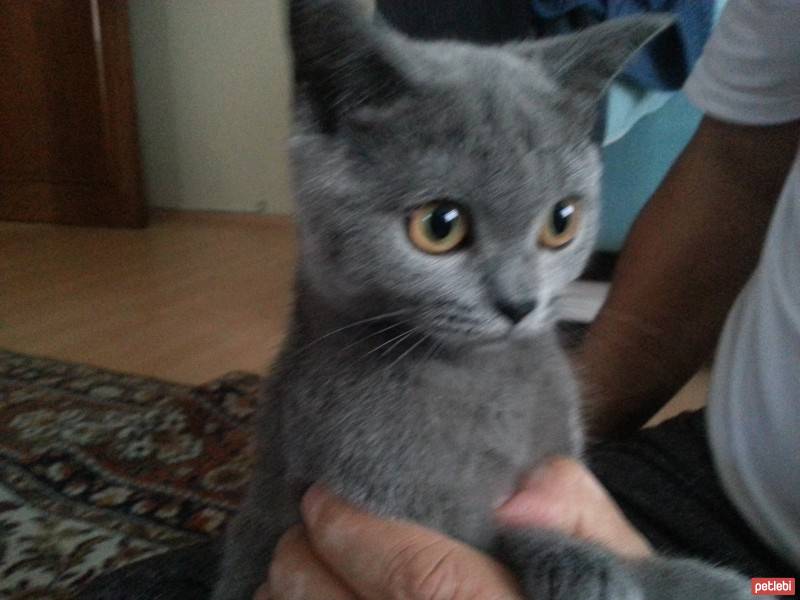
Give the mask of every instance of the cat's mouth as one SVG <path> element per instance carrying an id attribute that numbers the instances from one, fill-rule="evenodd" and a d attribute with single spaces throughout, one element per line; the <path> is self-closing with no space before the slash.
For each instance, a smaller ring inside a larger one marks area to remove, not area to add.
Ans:
<path id="1" fill-rule="evenodd" d="M 435 339 L 438 343 L 453 347 L 471 347 L 490 346 L 505 343 L 523 341 L 535 337 L 552 328 L 555 320 L 555 312 L 553 308 L 555 297 L 548 301 L 520 319 L 515 320 L 498 311 L 480 310 L 473 306 L 466 310 L 456 311 L 450 310 L 422 309 L 415 318 L 415 328 Z M 453 303 L 449 303 L 445 307 L 451 310 Z"/>
<path id="2" fill-rule="evenodd" d="M 467 330 L 446 328 L 437 330 L 435 335 L 442 341 L 460 347 L 486 348 L 531 339 L 542 333 L 547 328 L 543 324 L 539 326 L 526 324 L 503 324 L 485 329 L 473 329 Z"/>

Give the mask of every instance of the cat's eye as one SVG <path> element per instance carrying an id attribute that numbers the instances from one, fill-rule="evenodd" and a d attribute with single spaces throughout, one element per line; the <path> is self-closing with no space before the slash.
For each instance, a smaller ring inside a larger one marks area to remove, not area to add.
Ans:
<path id="1" fill-rule="evenodd" d="M 413 244 L 422 251 L 431 254 L 441 254 L 455 250 L 460 247 L 466 242 L 469 229 L 469 225 L 466 210 L 457 204 L 449 201 L 433 201 L 414 209 L 408 221 L 408 235 Z"/>
<path id="2" fill-rule="evenodd" d="M 559 201 L 553 205 L 547 214 L 546 219 L 539 233 L 538 242 L 540 246 L 551 249 L 559 249 L 570 243 L 577 235 L 580 223 L 581 213 L 581 204 L 579 198 L 569 197 Z"/>

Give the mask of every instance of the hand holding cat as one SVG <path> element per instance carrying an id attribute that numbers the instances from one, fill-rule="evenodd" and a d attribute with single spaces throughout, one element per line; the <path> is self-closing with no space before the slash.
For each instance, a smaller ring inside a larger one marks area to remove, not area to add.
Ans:
<path id="1" fill-rule="evenodd" d="M 509 572 L 490 557 L 441 534 L 407 522 L 380 519 L 357 510 L 319 487 L 313 487 L 303 500 L 302 511 L 305 527 L 296 526 L 283 536 L 270 569 L 269 582 L 256 593 L 254 600 L 340 600 L 402 598 L 418 600 L 485 598 L 521 600 L 522 596 Z M 512 527 L 539 527 L 555 529 L 574 536 L 599 543 L 626 557 L 642 557 L 652 552 L 647 542 L 627 521 L 603 487 L 585 467 L 571 459 L 556 459 L 533 473 L 515 496 L 497 511 L 498 520 Z"/>
<path id="2" fill-rule="evenodd" d="M 301 508 L 305 527 L 293 527 L 281 539 L 269 570 L 269 583 L 256 593 L 254 600 L 385 600 L 389 598 L 432 600 L 439 598 L 493 598 L 507 600 L 522 600 L 513 577 L 504 567 L 486 555 L 439 533 L 408 522 L 381 519 L 360 511 L 319 487 L 314 487 L 305 496 Z"/>
<path id="3" fill-rule="evenodd" d="M 565 458 L 556 458 L 534 471 L 522 484 L 516 494 L 497 511 L 496 515 L 502 524 L 514 527 L 534 527 L 557 530 L 570 536 L 602 545 L 619 555 L 628 558 L 642 558 L 652 553 L 649 543 L 630 523 L 604 487 L 586 467 L 576 460 Z"/>

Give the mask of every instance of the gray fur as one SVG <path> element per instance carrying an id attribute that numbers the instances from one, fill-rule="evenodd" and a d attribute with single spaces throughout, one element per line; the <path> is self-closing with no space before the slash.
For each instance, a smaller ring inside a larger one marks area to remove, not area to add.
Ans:
<path id="1" fill-rule="evenodd" d="M 508 535 L 496 530 L 491 511 L 512 493 L 522 474 L 553 454 L 579 456 L 582 446 L 576 384 L 553 332 L 557 298 L 583 268 L 595 238 L 600 170 L 598 151 L 589 139 L 597 98 L 630 54 L 669 22 L 661 17 L 621 20 L 575 36 L 496 48 L 476 47 L 453 42 L 414 42 L 360 15 L 354 4 L 340 0 L 295 0 L 290 7 L 296 86 L 296 120 L 292 146 L 295 173 L 299 247 L 294 318 L 290 333 L 269 380 L 258 421 L 258 463 L 247 498 L 230 531 L 215 600 L 249 600 L 261 580 L 277 539 L 298 517 L 298 501 L 311 482 L 322 481 L 344 497 L 380 515 L 411 519 L 492 552 L 516 570 L 530 598 L 649 598 L 720 598 L 703 578 L 691 595 L 665 595 L 654 570 L 705 576 L 707 567 L 658 561 L 628 564 L 597 548 L 541 532 Z M 445 197 L 469 209 L 472 226 L 471 244 L 458 252 L 434 256 L 422 253 L 408 242 L 407 213 L 420 204 Z M 580 232 L 573 242 L 557 252 L 537 247 L 537 235 L 553 204 L 566 196 L 580 196 L 584 208 Z M 520 302 L 536 299 L 539 306 L 515 327 L 496 308 L 497 301 Z"/>

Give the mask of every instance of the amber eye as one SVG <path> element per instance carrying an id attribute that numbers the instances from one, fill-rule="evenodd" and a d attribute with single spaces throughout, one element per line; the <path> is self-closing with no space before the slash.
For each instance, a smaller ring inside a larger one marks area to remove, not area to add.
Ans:
<path id="1" fill-rule="evenodd" d="M 581 211 L 581 205 L 579 199 L 571 197 L 561 200 L 553 205 L 548 214 L 545 222 L 540 231 L 538 241 L 540 246 L 551 249 L 559 249 L 567 245 L 576 237 L 580 223 Z"/>
<path id="2" fill-rule="evenodd" d="M 445 201 L 437 201 L 428 203 L 417 208 L 411 214 L 408 225 L 408 235 L 413 244 L 422 251 L 431 254 L 441 254 L 455 250 L 465 243 L 469 229 L 469 225 L 465 209 L 454 203 Z"/>

